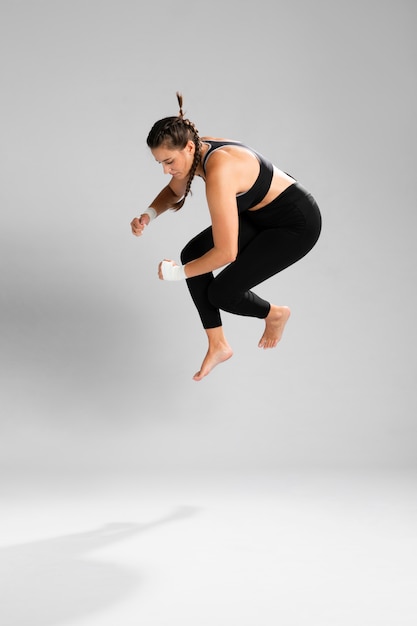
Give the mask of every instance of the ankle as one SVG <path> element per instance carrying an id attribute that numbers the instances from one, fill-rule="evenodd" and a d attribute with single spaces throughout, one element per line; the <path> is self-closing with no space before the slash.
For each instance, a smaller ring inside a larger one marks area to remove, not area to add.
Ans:
<path id="1" fill-rule="evenodd" d="M 289 310 L 290 309 L 286 306 L 271 305 L 270 310 L 265 320 L 270 320 L 274 318 L 278 318 L 288 314 Z"/>
<path id="2" fill-rule="evenodd" d="M 213 346 L 226 344 L 228 343 L 224 334 L 222 326 L 214 328 L 206 329 L 207 338 L 208 340 L 209 346 L 213 345 Z"/>

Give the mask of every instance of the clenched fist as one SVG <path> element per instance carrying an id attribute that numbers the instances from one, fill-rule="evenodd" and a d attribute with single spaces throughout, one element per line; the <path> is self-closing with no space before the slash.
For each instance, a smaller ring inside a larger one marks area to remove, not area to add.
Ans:
<path id="1" fill-rule="evenodd" d="M 142 214 L 139 218 L 137 217 L 134 218 L 131 223 L 131 229 L 133 234 L 138 237 L 142 235 L 145 227 L 149 224 L 150 220 L 150 218 L 148 214 Z"/>

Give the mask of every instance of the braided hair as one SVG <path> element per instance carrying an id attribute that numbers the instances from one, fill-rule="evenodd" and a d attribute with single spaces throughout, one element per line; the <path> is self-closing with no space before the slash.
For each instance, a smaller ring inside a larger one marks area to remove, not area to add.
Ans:
<path id="1" fill-rule="evenodd" d="M 151 129 L 147 138 L 147 144 L 149 148 L 157 148 L 163 144 L 169 149 L 174 150 L 181 150 L 185 148 L 189 140 L 193 141 L 195 148 L 194 159 L 190 170 L 184 195 L 172 208 L 177 211 L 182 207 L 191 189 L 191 185 L 198 165 L 201 159 L 201 148 L 202 144 L 197 130 L 194 123 L 184 117 L 183 107 L 183 96 L 178 92 L 176 93 L 179 106 L 179 115 L 164 118 L 156 122 Z"/>

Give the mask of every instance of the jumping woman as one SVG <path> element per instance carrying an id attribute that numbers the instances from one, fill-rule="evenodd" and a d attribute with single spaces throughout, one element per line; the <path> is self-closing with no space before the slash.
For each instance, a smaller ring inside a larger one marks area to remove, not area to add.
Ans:
<path id="1" fill-rule="evenodd" d="M 220 309 L 238 315 L 259 318 L 265 320 L 265 329 L 257 346 L 264 349 L 274 348 L 280 340 L 290 315 L 289 307 L 271 304 L 254 293 L 253 288 L 305 256 L 317 242 L 321 229 L 321 216 L 316 201 L 296 180 L 276 167 L 259 153 L 241 142 L 222 138 L 200 137 L 194 123 L 184 117 L 182 96 L 178 92 L 179 115 L 161 119 L 154 124 L 147 138 L 147 144 L 156 160 L 171 179 L 145 211 L 130 222 L 134 236 L 141 236 L 145 227 L 154 219 L 169 209 L 178 210 L 183 206 L 195 176 L 201 177 L 205 183 L 207 201 L 212 225 L 188 242 L 181 254 L 181 264 L 165 259 L 158 265 L 158 275 L 161 280 L 175 281 L 185 279 L 208 339 L 208 350 L 200 369 L 192 378 L 199 382 L 217 365 L 229 359 L 233 353 L 223 331 Z M 215 277 L 212 272 L 223 268 Z"/>

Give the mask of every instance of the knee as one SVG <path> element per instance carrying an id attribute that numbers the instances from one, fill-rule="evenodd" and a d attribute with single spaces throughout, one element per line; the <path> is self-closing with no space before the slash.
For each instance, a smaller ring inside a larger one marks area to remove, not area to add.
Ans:
<path id="1" fill-rule="evenodd" d="M 193 247 L 192 242 L 189 242 L 183 249 L 180 254 L 180 258 L 181 262 L 183 265 L 193 260 L 198 257 L 193 250 Z"/>
<path id="2" fill-rule="evenodd" d="M 203 231 L 193 238 L 187 244 L 183 249 L 180 256 L 182 264 L 190 262 L 202 256 L 209 250 L 213 247 L 212 227 L 209 227 Z"/>
<path id="3" fill-rule="evenodd" d="M 214 279 L 210 284 L 208 288 L 208 298 L 211 304 L 215 307 L 219 309 L 228 310 L 233 303 L 234 299 L 234 295 L 230 289 L 223 287 L 220 281 Z"/>
<path id="4" fill-rule="evenodd" d="M 194 260 L 200 257 L 207 251 L 198 237 L 196 237 L 187 243 L 182 250 L 180 255 L 181 263 L 185 264 Z"/>

